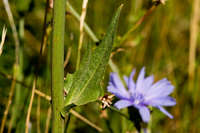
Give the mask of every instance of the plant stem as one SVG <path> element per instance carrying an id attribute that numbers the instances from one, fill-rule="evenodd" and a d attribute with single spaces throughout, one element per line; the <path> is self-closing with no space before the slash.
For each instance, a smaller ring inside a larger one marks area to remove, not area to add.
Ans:
<path id="1" fill-rule="evenodd" d="M 63 88 L 64 88 L 64 42 L 65 22 L 65 0 L 54 0 L 53 17 L 53 34 L 51 52 L 51 77 L 51 87 L 52 103 L 52 107 L 53 123 L 52 132 L 55 133 L 63 133 L 64 131 L 64 121 L 61 116 L 60 112 L 62 111 L 64 100 Z"/>

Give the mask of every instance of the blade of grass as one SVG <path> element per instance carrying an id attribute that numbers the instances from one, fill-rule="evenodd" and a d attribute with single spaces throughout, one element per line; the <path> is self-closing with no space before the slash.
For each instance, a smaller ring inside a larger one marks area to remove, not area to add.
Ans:
<path id="1" fill-rule="evenodd" d="M 83 116 L 79 114 L 75 111 L 74 111 L 72 108 L 69 112 L 73 115 L 81 120 L 89 125 L 94 128 L 98 131 L 100 132 L 103 131 L 102 129 L 93 123 L 91 122 Z M 51 97 L 47 95 L 36 89 L 35 92 L 38 96 L 42 97 L 49 101 L 51 101 Z"/>
<path id="2" fill-rule="evenodd" d="M 156 9 L 157 5 L 152 5 L 152 7 L 138 20 L 134 26 L 133 24 L 133 27 L 127 31 L 120 41 L 120 45 L 121 44 L 125 41 L 126 41 L 126 40 L 132 32 L 136 30 L 148 16 Z"/>
<path id="3" fill-rule="evenodd" d="M 8 0 L 3 0 L 3 2 L 6 12 L 8 16 L 9 21 L 12 31 L 15 42 L 15 57 L 16 59 L 15 60 L 17 65 L 19 63 L 19 59 L 18 54 L 19 56 L 18 52 L 19 54 L 19 43 L 20 45 L 19 41 L 18 34 L 17 35 L 16 25 L 15 25 L 12 13 L 10 7 Z"/>
<path id="4" fill-rule="evenodd" d="M 76 70 L 78 70 L 80 65 L 81 52 L 83 41 L 84 33 L 83 29 L 85 17 L 86 17 L 87 9 L 88 0 L 83 0 L 82 8 L 82 12 L 80 18 L 80 34 L 78 48 L 77 61 L 76 66 Z"/>
<path id="5" fill-rule="evenodd" d="M 5 111 L 4 110 L 4 114 L 1 122 L 1 126 L 0 133 L 3 133 L 5 125 L 7 118 L 11 103 L 12 103 L 12 100 L 15 88 L 16 82 L 15 80 L 12 80 L 11 88 L 9 94 L 9 96 Z"/>
<path id="6" fill-rule="evenodd" d="M 15 97 L 14 102 L 12 108 L 11 117 L 9 123 L 8 129 L 8 133 L 11 133 L 12 128 L 16 126 L 17 124 L 16 120 L 20 117 L 21 113 L 19 113 L 20 107 L 19 105 L 25 100 L 25 96 L 27 95 L 23 95 L 27 92 L 22 91 L 22 85 L 20 84 L 16 84 L 16 88 L 14 94 L 15 92 L 14 97 Z M 19 68 L 18 73 L 16 78 L 18 78 L 16 79 L 22 81 L 24 77 L 23 70 L 24 55 L 23 51 L 24 41 L 24 18 L 21 18 L 19 21 L 19 37 L 21 41 L 20 45 L 19 54 Z"/>
<path id="7" fill-rule="evenodd" d="M 19 65 L 19 40 L 16 28 L 13 17 L 10 7 L 8 0 L 3 0 L 3 2 L 8 18 L 12 31 L 14 40 L 15 42 L 15 62 L 13 68 L 13 78 L 16 79 L 18 77 L 17 73 L 18 75 Z M 4 118 L 2 124 L 1 122 L 1 127 L 0 132 L 3 133 L 4 129 L 5 123 L 7 119 L 8 112 L 10 108 L 10 105 L 12 101 L 14 91 L 15 87 L 15 79 L 14 81 L 13 79 L 10 92 L 9 97 L 9 99 L 7 105 L 5 112 L 6 110 L 6 112 L 3 117 Z M 1 51 L 2 49 L 2 48 L 0 49 Z"/>
<path id="8" fill-rule="evenodd" d="M 193 8 L 191 16 L 190 27 L 190 41 L 189 58 L 189 65 L 188 69 L 189 81 L 189 90 L 192 91 L 192 89 L 194 86 L 195 67 L 196 55 L 197 40 L 199 29 L 199 25 L 198 25 L 200 17 L 199 18 L 200 6 L 200 0 L 194 0 L 193 3 Z"/>
<path id="9" fill-rule="evenodd" d="M 91 38 L 94 42 L 99 42 L 99 40 L 91 29 L 87 24 L 88 23 L 84 22 L 84 26 L 83 24 L 85 30 L 87 33 Z M 69 2 L 68 0 L 66 3 L 67 8 L 69 9 L 71 14 L 79 21 L 80 21 L 80 15 L 78 13 Z"/>
<path id="10" fill-rule="evenodd" d="M 35 93 L 36 85 L 36 78 L 33 83 L 31 97 L 29 105 L 27 114 L 25 128 L 26 126 L 25 131 L 25 133 L 28 133 L 29 131 L 29 124 L 31 112 L 33 102 Z"/>
<path id="11" fill-rule="evenodd" d="M 51 112 L 51 107 L 48 108 L 47 116 L 45 129 L 45 133 L 48 133 L 50 123 L 52 111 Z"/>
<path id="12" fill-rule="evenodd" d="M 1 40 L 0 47 L 0 57 L 3 51 L 3 48 L 6 36 L 7 31 L 7 27 L 6 29 L 5 26 L 3 28 Z"/>
<path id="13" fill-rule="evenodd" d="M 37 132 L 38 133 L 40 133 L 40 97 L 37 97 L 37 105 L 36 118 Z"/>
<path id="14" fill-rule="evenodd" d="M 69 47 L 65 58 L 64 65 L 64 69 L 66 67 L 69 61 L 71 54 L 71 47 Z"/>

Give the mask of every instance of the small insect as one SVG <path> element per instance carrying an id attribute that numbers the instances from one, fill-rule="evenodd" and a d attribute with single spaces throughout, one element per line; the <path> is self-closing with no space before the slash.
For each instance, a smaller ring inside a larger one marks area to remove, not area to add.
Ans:
<path id="1" fill-rule="evenodd" d="M 100 101 L 102 102 L 101 107 L 103 109 L 107 108 L 105 107 L 110 107 L 110 106 L 112 103 L 112 98 L 115 96 L 113 95 L 106 95 L 104 96 L 99 98 Z"/>
<path id="2" fill-rule="evenodd" d="M 157 4 L 161 4 L 160 3 L 164 5 L 165 4 L 167 0 L 153 0 L 153 2 L 156 2 Z"/>

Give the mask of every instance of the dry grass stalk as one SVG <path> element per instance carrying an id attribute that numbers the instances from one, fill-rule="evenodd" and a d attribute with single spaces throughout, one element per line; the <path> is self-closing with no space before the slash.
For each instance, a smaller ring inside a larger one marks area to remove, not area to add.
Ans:
<path id="1" fill-rule="evenodd" d="M 5 41 L 7 30 L 8 29 L 4 26 L 3 28 L 1 40 L 0 47 L 0 57 L 2 53 L 3 52 L 3 48 Z"/>
<path id="2" fill-rule="evenodd" d="M 77 60 L 76 69 L 80 68 L 79 67 L 80 61 L 80 56 L 83 42 L 84 32 L 83 33 L 84 24 L 85 16 L 86 18 L 87 8 L 88 0 L 83 0 L 82 9 L 82 11 L 80 19 L 80 35 L 79 39 L 78 52 Z"/>
<path id="3" fill-rule="evenodd" d="M 76 117 L 84 122 L 97 130 L 97 131 L 101 132 L 104 130 L 93 123 L 83 116 L 78 113 L 72 109 L 71 108 L 70 113 Z M 36 94 L 44 98 L 49 101 L 51 100 L 51 97 L 36 89 L 35 90 L 35 94 Z"/>
<path id="4" fill-rule="evenodd" d="M 12 103 L 12 98 L 14 93 L 16 82 L 16 80 L 12 80 L 12 83 L 11 88 L 9 94 L 9 96 L 5 111 L 4 112 L 3 118 L 1 122 L 1 126 L 0 133 L 3 133 L 5 125 L 7 118 L 11 103 Z"/>
<path id="5" fill-rule="evenodd" d="M 51 107 L 48 108 L 47 116 L 45 129 L 45 133 L 48 133 L 50 123 L 51 117 Z"/>
<path id="6" fill-rule="evenodd" d="M 195 67 L 196 55 L 197 39 L 199 30 L 199 26 L 198 24 L 199 20 L 200 16 L 199 18 L 200 6 L 200 0 L 194 0 L 193 3 L 193 10 L 191 15 L 190 28 L 190 42 L 189 59 L 189 65 L 188 69 L 189 79 L 190 80 L 189 83 L 189 87 L 190 91 L 192 89 L 194 85 L 192 84 L 195 82 L 193 82 L 195 74 Z"/>
<path id="7" fill-rule="evenodd" d="M 30 102 L 28 109 L 26 120 L 25 129 L 25 133 L 28 133 L 29 125 L 30 118 L 32 106 L 34 98 L 35 91 L 36 87 L 36 80 L 34 80 L 33 84 L 31 97 Z"/>
<path id="8" fill-rule="evenodd" d="M 15 42 L 15 52 L 16 64 L 20 63 L 19 62 L 19 43 L 20 45 L 18 35 L 16 28 L 16 25 L 15 25 L 12 13 L 10 7 L 8 0 L 3 0 L 3 2 L 6 12 L 8 16 L 8 18 L 12 31 Z"/>

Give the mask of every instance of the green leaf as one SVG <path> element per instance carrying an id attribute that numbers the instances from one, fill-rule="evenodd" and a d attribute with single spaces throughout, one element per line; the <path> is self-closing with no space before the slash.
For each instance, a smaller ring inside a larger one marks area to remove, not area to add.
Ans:
<path id="1" fill-rule="evenodd" d="M 92 53 L 90 47 L 87 53 L 86 51 L 86 56 L 84 56 L 80 66 L 80 68 L 73 76 L 73 82 L 71 86 L 68 94 L 65 100 L 65 106 L 67 106 L 73 104 L 77 105 L 81 105 L 85 104 L 89 102 L 96 101 L 103 91 L 100 84 L 103 78 L 105 69 L 108 63 L 111 52 L 115 34 L 116 33 L 117 25 L 121 9 L 121 7 L 117 10 L 116 14 L 113 19 L 109 28 L 108 29 L 107 33 L 104 38 L 100 44 Z"/>
<path id="2" fill-rule="evenodd" d="M 64 82 L 64 88 L 67 93 L 68 93 L 70 88 L 71 88 L 73 81 L 73 74 L 67 74 L 66 80 Z"/>

